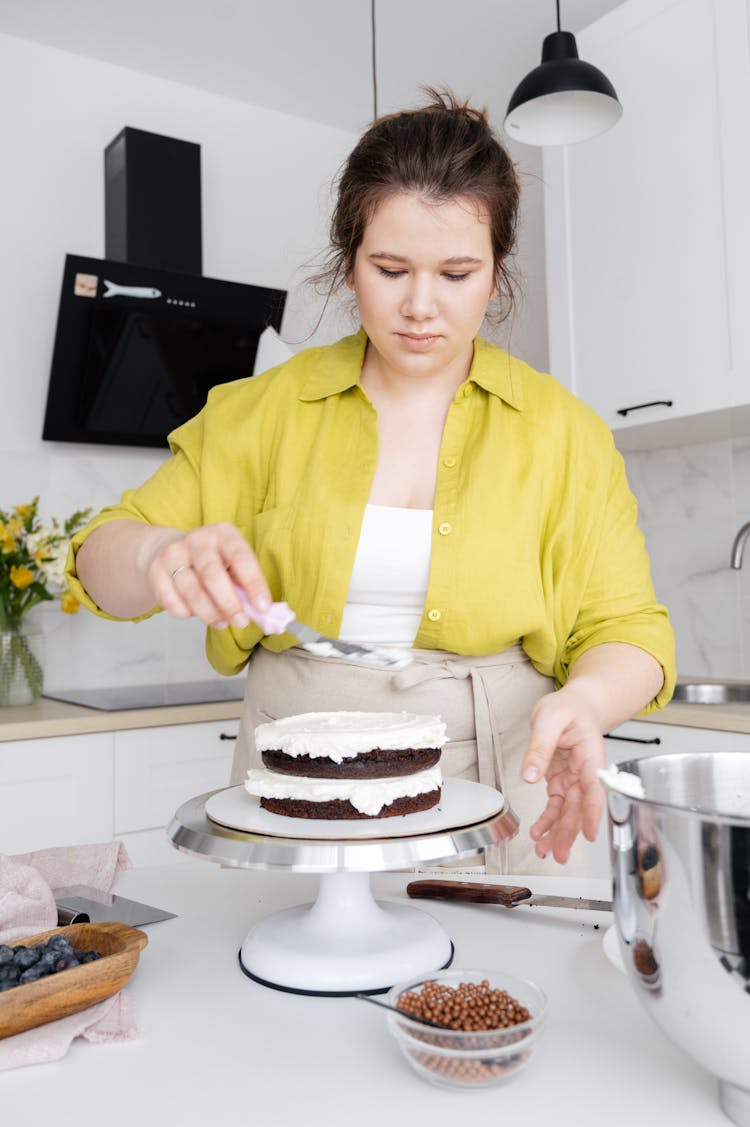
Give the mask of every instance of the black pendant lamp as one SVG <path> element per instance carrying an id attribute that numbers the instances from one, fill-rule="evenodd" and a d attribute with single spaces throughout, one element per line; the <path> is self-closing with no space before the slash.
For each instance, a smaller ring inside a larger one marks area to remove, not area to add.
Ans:
<path id="1" fill-rule="evenodd" d="M 623 112 L 612 84 L 600 70 L 579 58 L 575 37 L 571 32 L 560 31 L 560 6 L 557 0 L 557 31 L 546 36 L 543 42 L 541 63 L 521 81 L 510 100 L 503 126 L 508 136 L 523 143 L 536 146 L 571 144 L 595 137 L 615 125 Z"/>

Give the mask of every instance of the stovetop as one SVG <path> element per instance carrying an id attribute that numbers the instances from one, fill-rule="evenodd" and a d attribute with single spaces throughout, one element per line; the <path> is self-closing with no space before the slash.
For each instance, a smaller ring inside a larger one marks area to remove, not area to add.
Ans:
<path id="1" fill-rule="evenodd" d="M 219 681 L 187 682 L 164 685 L 119 686 L 87 689 L 49 690 L 42 694 L 47 698 L 105 711 L 113 711 L 241 700 L 244 695 L 246 675 L 240 675 Z"/>

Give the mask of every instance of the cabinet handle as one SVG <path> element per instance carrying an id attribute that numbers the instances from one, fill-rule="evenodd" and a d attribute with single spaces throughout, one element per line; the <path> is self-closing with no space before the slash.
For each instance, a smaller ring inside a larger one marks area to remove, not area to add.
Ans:
<path id="1" fill-rule="evenodd" d="M 624 742 L 628 742 L 647 745 L 661 745 L 661 738 L 657 737 L 649 738 L 643 738 L 627 737 L 605 734 L 603 738 Z"/>
<path id="2" fill-rule="evenodd" d="M 661 405 L 669 407 L 673 406 L 673 401 L 669 400 L 658 400 L 625 408 L 617 409 L 616 414 L 623 416 L 627 416 L 630 412 L 654 406 Z"/>
<path id="3" fill-rule="evenodd" d="M 220 740 L 237 740 L 237 735 L 230 734 L 222 732 L 218 735 Z"/>

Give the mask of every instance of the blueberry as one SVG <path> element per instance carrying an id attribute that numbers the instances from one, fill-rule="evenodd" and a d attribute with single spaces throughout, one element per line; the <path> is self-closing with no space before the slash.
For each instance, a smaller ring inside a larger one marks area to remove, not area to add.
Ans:
<path id="1" fill-rule="evenodd" d="M 63 970 L 72 968 L 80 965 L 79 960 L 73 955 L 64 954 L 55 962 L 53 968 L 54 972 L 58 972 Z"/>
<path id="2" fill-rule="evenodd" d="M 13 948 L 7 945 L 0 945 L 0 967 L 4 966 L 12 961 L 14 956 Z"/>
<path id="3" fill-rule="evenodd" d="M 72 945 L 66 936 L 58 933 L 58 934 L 52 936 L 47 942 L 46 946 L 52 950 L 63 950 L 68 951 L 72 950 Z"/>
<path id="4" fill-rule="evenodd" d="M 35 964 L 40 959 L 40 951 L 35 947 L 18 947 L 15 952 L 14 959 L 14 964 L 24 970 Z"/>
<path id="5" fill-rule="evenodd" d="M 19 985 L 37 981 L 51 972 L 37 963 L 26 970 L 22 973 L 19 979 Z"/>

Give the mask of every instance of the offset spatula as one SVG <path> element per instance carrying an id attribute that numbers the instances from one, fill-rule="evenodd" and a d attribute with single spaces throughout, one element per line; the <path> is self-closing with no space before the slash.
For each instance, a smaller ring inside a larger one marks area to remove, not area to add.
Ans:
<path id="1" fill-rule="evenodd" d="M 235 590 L 245 612 L 268 635 L 278 635 L 288 632 L 295 636 L 303 648 L 314 654 L 362 662 L 382 669 L 397 670 L 411 664 L 411 658 L 406 654 L 395 655 L 383 650 L 345 642 L 323 635 L 297 620 L 294 612 L 286 602 L 273 602 L 266 612 L 259 612 L 254 608 L 245 592 L 235 584 Z"/>
<path id="2" fill-rule="evenodd" d="M 497 904 L 509 908 L 525 905 L 532 906 L 583 909 L 599 911 L 613 911 L 612 901 L 597 900 L 586 898 L 532 893 L 531 889 L 521 886 L 509 886 L 481 883 L 437 879 L 410 882 L 407 886 L 407 893 L 410 897 L 448 900 L 458 902 Z"/>

